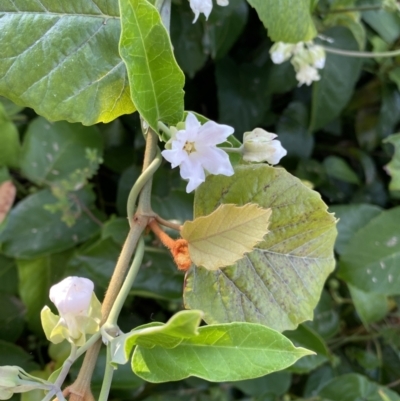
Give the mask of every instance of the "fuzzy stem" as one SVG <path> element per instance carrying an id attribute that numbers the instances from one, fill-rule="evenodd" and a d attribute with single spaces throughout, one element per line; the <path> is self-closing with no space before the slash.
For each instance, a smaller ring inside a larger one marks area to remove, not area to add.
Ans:
<path id="1" fill-rule="evenodd" d="M 157 221 L 159 223 L 162 225 L 170 228 L 180 232 L 182 228 L 182 226 L 178 224 L 176 224 L 170 221 L 166 220 L 162 218 L 158 215 L 155 215 L 154 217 Z"/>
<path id="2" fill-rule="evenodd" d="M 148 224 L 150 228 L 153 232 L 167 248 L 172 249 L 176 241 L 171 238 L 167 233 L 163 231 L 155 219 L 153 219 Z"/>
<path id="3" fill-rule="evenodd" d="M 350 51 L 322 46 L 327 53 L 330 53 L 345 56 L 364 58 L 373 58 L 388 57 L 392 57 L 399 56 L 400 54 L 400 49 L 392 51 L 384 52 L 368 52 L 354 51 Z"/>
<path id="4" fill-rule="evenodd" d="M 140 238 L 137 247 L 134 258 L 128 273 L 123 284 L 115 301 L 113 305 L 107 320 L 106 325 L 116 325 L 118 317 L 120 313 L 124 303 L 130 291 L 138 272 L 142 262 L 144 254 L 144 242 L 143 238 Z"/>

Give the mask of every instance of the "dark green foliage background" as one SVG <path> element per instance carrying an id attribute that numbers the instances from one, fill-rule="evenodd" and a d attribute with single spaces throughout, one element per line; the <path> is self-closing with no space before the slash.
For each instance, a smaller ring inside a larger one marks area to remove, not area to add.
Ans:
<path id="1" fill-rule="evenodd" d="M 270 62 L 269 49 L 272 44 L 254 9 L 243 0 L 230 0 L 229 8 L 215 7 L 208 21 L 202 18 L 193 26 L 193 15 L 186 0 L 173 2 L 171 34 L 177 61 L 186 74 L 185 107 L 219 122 L 232 125 L 240 141 L 244 132 L 258 126 L 277 133 L 288 153 L 281 163 L 289 172 L 313 185 L 339 219 L 336 251 L 338 268 L 328 281 L 312 321 L 287 334 L 294 343 L 314 350 L 318 355 L 305 357 L 285 371 L 250 381 L 216 384 L 193 378 L 163 385 L 148 384 L 133 375 L 128 366 L 121 367 L 115 374 L 110 400 L 219 400 L 251 400 L 265 401 L 299 399 L 310 400 L 399 400 L 400 342 L 400 273 L 400 220 L 398 191 L 389 188 L 390 178 L 385 167 L 393 157 L 393 147 L 384 140 L 400 130 L 400 57 L 389 59 L 358 59 L 329 54 L 320 80 L 311 87 L 298 87 L 293 69 L 288 62 L 278 66 Z M 137 114 L 125 115 L 107 124 L 85 127 L 62 123 L 50 124 L 30 110 L 20 108 L 1 98 L 4 112 L 0 113 L 0 138 L 7 151 L 0 151 L 0 182 L 11 177 L 18 190 L 16 205 L 0 229 L 0 364 L 19 365 L 29 371 L 51 372 L 66 356 L 63 347 L 49 347 L 41 329 L 39 311 L 48 301 L 48 290 L 52 284 L 69 275 L 81 275 L 94 280 L 99 298 L 103 295 L 128 228 L 125 207 L 130 188 L 140 173 L 144 145 Z M 165 321 L 175 312 L 183 308 L 182 291 L 184 275 L 177 271 L 167 252 L 149 235 L 145 260 L 119 321 L 122 331 L 152 321 Z M 321 0 L 312 11 L 318 31 L 335 41 L 321 44 L 349 50 L 386 50 L 400 48 L 400 16 L 383 11 L 370 10 L 359 13 L 328 13 L 336 8 L 380 6 L 380 1 L 335 1 Z M 83 150 L 87 147 L 98 149 L 104 161 L 95 177 L 73 193 L 72 206 L 77 211 L 77 223 L 70 228 L 60 221 L 60 214 L 51 214 L 42 207 L 56 201 L 50 191 L 66 174 L 88 166 Z M 163 218 L 184 221 L 192 216 L 193 196 L 187 194 L 177 171 L 164 164 L 154 178 L 153 207 Z M 51 127 L 53 138 L 64 138 L 65 131 L 79 132 L 82 143 L 65 143 L 65 151 L 70 157 L 57 160 L 49 171 L 34 169 L 35 160 L 45 163 L 51 150 L 33 141 Z M 94 393 L 100 390 L 105 358 L 102 354 L 93 382 Z M 40 394 L 24 394 L 25 401 L 40 399 Z M 74 365 L 70 380 L 77 374 L 79 368 Z"/>

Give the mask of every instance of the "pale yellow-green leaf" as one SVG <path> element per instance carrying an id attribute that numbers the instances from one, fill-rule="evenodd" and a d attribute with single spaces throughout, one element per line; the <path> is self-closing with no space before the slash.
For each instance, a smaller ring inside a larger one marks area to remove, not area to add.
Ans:
<path id="1" fill-rule="evenodd" d="M 222 267 L 230 265 L 242 258 L 246 252 L 251 252 L 256 244 L 262 241 L 264 237 L 268 232 L 268 226 L 271 213 L 271 209 L 264 209 L 255 204 L 250 203 L 240 207 L 233 204 L 225 204 L 221 206 L 208 216 L 199 217 L 193 221 L 189 221 L 184 224 L 181 233 L 182 237 L 188 241 L 189 251 L 190 256 L 194 264 L 198 266 L 202 266 L 208 270 L 216 270 Z"/>

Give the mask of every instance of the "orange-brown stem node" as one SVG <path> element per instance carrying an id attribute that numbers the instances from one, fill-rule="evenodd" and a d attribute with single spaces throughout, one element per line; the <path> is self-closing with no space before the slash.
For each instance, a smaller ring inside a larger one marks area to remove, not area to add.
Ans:
<path id="1" fill-rule="evenodd" d="M 175 262 L 179 270 L 187 271 L 190 267 L 192 263 L 190 258 L 188 246 L 188 242 L 184 239 L 180 239 L 176 240 L 172 239 L 169 235 L 162 230 L 157 221 L 154 219 L 150 221 L 149 226 L 154 233 L 166 247 L 170 249 Z"/>

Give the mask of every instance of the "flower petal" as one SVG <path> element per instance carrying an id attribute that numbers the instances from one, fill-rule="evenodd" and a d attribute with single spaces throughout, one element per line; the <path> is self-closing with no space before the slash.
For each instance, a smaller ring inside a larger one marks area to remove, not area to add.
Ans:
<path id="1" fill-rule="evenodd" d="M 201 163 L 203 167 L 210 173 L 215 175 L 220 174 L 230 176 L 234 174 L 234 171 L 229 158 L 228 154 L 224 151 L 220 149 L 212 147 L 198 149 L 197 156 L 198 159 L 201 159 Z"/>
<path id="2" fill-rule="evenodd" d="M 183 179 L 188 179 L 189 182 L 186 188 L 186 192 L 189 193 L 196 189 L 199 185 L 205 181 L 205 174 L 203 169 L 200 163 L 192 157 L 188 157 L 180 166 L 180 174 Z"/>
<path id="3" fill-rule="evenodd" d="M 165 150 L 161 152 L 162 156 L 169 162 L 171 163 L 172 168 L 174 168 L 180 165 L 188 156 L 186 152 L 183 150 L 174 149 L 170 150 Z"/>
<path id="4" fill-rule="evenodd" d="M 233 134 L 234 128 L 227 125 L 219 124 L 212 121 L 208 121 L 201 127 L 198 133 L 198 140 L 203 144 L 211 146 L 215 146 L 218 144 L 225 142 L 228 137 Z"/>

